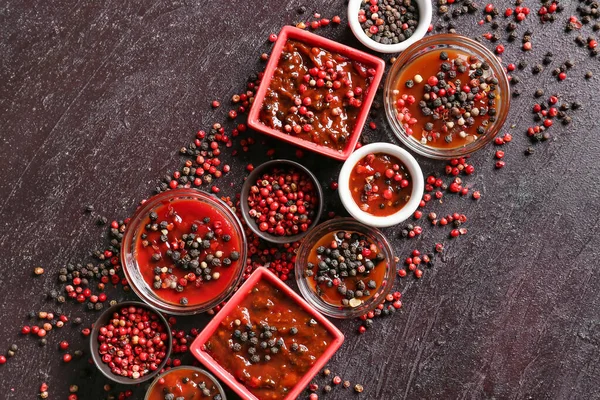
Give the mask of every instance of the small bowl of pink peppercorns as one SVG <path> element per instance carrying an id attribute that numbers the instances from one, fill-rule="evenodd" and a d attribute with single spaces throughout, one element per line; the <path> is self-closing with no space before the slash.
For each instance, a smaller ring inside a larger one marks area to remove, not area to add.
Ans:
<path id="1" fill-rule="evenodd" d="M 247 178 L 243 185 L 240 200 L 241 214 L 249 228 L 259 237 L 273 243 L 283 244 L 298 241 L 308 233 L 310 229 L 317 225 L 323 210 L 323 195 L 321 186 L 315 176 L 305 167 L 300 164 L 290 160 L 279 159 L 266 162 L 256 167 Z"/>

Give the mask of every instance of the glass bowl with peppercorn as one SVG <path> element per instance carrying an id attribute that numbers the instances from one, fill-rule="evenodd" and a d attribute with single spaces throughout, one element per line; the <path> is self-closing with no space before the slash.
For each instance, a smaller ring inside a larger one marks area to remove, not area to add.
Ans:
<path id="1" fill-rule="evenodd" d="M 384 101 L 387 119 L 395 134 L 404 145 L 418 154 L 435 159 L 448 159 L 462 157 L 477 151 L 494 139 L 501 129 L 506 119 L 510 104 L 510 92 L 507 75 L 496 56 L 481 44 L 464 36 L 452 34 L 441 34 L 428 37 L 414 44 L 399 56 L 389 72 L 384 88 Z"/>
<path id="2" fill-rule="evenodd" d="M 375 227 L 387 227 L 396 225 L 411 217 L 419 205 L 424 191 L 424 181 L 421 169 L 415 158 L 407 151 L 393 144 L 381 142 L 368 144 L 355 151 L 346 161 L 341 169 L 338 181 L 338 192 L 343 205 L 350 215 L 362 223 Z"/>
<path id="3" fill-rule="evenodd" d="M 318 222 L 321 216 L 323 208 L 323 196 L 322 189 L 316 177 L 305 167 L 293 161 L 281 159 L 266 162 L 255 168 L 242 185 L 240 207 L 243 218 L 250 229 L 261 238 L 270 242 L 281 244 L 294 242 L 303 238 Z"/>
<path id="4" fill-rule="evenodd" d="M 320 312 L 333 318 L 354 318 L 363 315 L 376 308 L 390 291 L 393 285 L 395 276 L 395 260 L 390 244 L 383 234 L 377 229 L 363 224 L 351 218 L 337 218 L 322 223 L 309 233 L 302 243 L 298 251 L 295 267 L 295 275 L 300 292 L 307 301 Z"/>
<path id="5" fill-rule="evenodd" d="M 179 366 L 168 370 L 157 376 L 150 386 L 147 390 L 144 400 L 152 400 L 179 399 L 184 398 L 188 400 L 210 399 L 215 400 L 226 400 L 227 398 L 221 385 L 212 374 L 200 368 L 193 366 Z"/>
<path id="6" fill-rule="evenodd" d="M 348 4 L 348 19 L 351 30 L 357 39 L 365 46 L 375 51 L 383 53 L 400 53 L 413 44 L 424 37 L 428 31 L 432 16 L 432 5 L 430 0 L 350 0 Z"/>
<path id="7" fill-rule="evenodd" d="M 143 202 L 129 222 L 122 243 L 121 260 L 126 278 L 134 292 L 145 302 L 165 313 L 180 315 L 191 315 L 211 310 L 229 297 L 240 283 L 246 263 L 246 240 L 243 227 L 231 208 L 213 195 L 194 189 L 175 189 L 157 195 Z"/>

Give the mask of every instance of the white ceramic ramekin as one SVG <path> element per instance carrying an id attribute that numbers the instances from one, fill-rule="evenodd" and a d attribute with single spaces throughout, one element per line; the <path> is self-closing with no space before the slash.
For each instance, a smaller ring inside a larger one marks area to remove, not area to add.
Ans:
<path id="1" fill-rule="evenodd" d="M 409 218 L 417 209 L 422 198 L 424 187 L 424 179 L 420 166 L 414 157 L 407 151 L 395 145 L 388 143 L 380 142 L 366 145 L 355 151 L 345 162 L 340 172 L 338 180 L 338 190 L 342 203 L 349 214 L 357 220 L 369 226 L 376 227 L 387 227 L 399 224 Z M 349 186 L 350 174 L 357 163 L 363 158 L 372 153 L 385 153 L 396 157 L 405 165 L 412 180 L 413 187 L 410 200 L 407 204 L 395 213 L 387 216 L 375 216 L 361 210 L 352 197 Z"/>
<path id="2" fill-rule="evenodd" d="M 358 13 L 364 0 L 350 0 L 348 4 L 348 20 L 352 31 L 355 36 L 363 45 L 375 51 L 383 53 L 399 53 L 403 51 L 411 45 L 424 37 L 428 30 L 432 17 L 432 4 L 431 0 L 414 0 L 417 4 L 419 11 L 419 21 L 416 29 L 412 36 L 404 41 L 396 44 L 381 44 L 369 38 L 362 28 L 358 20 Z"/>

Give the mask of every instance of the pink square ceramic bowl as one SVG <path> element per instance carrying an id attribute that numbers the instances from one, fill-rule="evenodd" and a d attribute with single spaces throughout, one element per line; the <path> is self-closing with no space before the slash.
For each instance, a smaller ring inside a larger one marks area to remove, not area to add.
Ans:
<path id="1" fill-rule="evenodd" d="M 198 336 L 192 344 L 190 349 L 193 355 L 214 374 L 244 399 L 255 400 L 260 400 L 253 394 L 229 372 L 220 365 L 205 349 L 205 344 L 217 329 L 226 316 L 244 299 L 250 294 L 250 289 L 261 280 L 266 281 L 282 292 L 306 311 L 331 334 L 332 339 L 326 350 L 316 361 L 307 373 L 301 378 L 283 400 L 295 400 L 307 386 L 315 375 L 320 371 L 339 348 L 344 340 L 344 335 L 326 318 L 312 307 L 302 298 L 265 267 L 259 267 L 230 299 Z"/>
<path id="2" fill-rule="evenodd" d="M 291 26 L 285 26 L 280 32 L 271 54 L 259 88 L 255 96 L 253 104 L 248 117 L 248 125 L 253 129 L 268 135 L 309 150 L 339 160 L 346 160 L 354 150 L 359 139 L 377 90 L 385 70 L 385 62 L 377 57 L 320 36 Z M 272 128 L 261 122 L 259 117 L 260 111 L 275 70 L 278 64 L 284 46 L 288 39 L 296 40 L 316 47 L 320 47 L 333 53 L 337 53 L 359 62 L 370 68 L 375 69 L 375 74 L 365 96 L 352 133 L 344 149 L 340 151 L 299 138 Z"/>

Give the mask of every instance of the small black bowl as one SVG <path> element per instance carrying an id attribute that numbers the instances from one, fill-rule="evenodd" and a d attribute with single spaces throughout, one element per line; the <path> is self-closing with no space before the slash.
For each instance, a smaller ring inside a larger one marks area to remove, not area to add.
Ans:
<path id="1" fill-rule="evenodd" d="M 170 356 L 172 348 L 172 337 L 171 330 L 165 317 L 158 311 L 152 307 L 141 302 L 129 301 L 125 301 L 108 308 L 96 321 L 93 326 L 90 336 L 90 348 L 93 361 L 102 374 L 113 381 L 122 384 L 138 384 L 150 380 L 160 373 L 161 370 L 165 367 L 167 360 Z M 134 379 L 113 374 L 109 366 L 102 361 L 102 357 L 99 353 L 99 345 L 98 341 L 99 329 L 107 324 L 112 317 L 113 313 L 118 312 L 123 308 L 131 306 L 138 308 L 143 308 L 157 314 L 160 322 L 164 325 L 166 332 L 168 336 L 167 341 L 167 350 L 164 360 L 159 364 L 157 369 L 138 379 Z"/>
<path id="2" fill-rule="evenodd" d="M 255 234 L 267 241 L 278 244 L 283 244 L 297 241 L 304 237 L 308 232 L 318 224 L 323 210 L 323 192 L 320 184 L 312 172 L 302 165 L 294 161 L 283 159 L 279 159 L 266 162 L 254 168 L 254 169 L 247 178 L 242 187 L 240 201 L 241 214 L 246 223 Z M 276 167 L 285 167 L 287 166 L 303 172 L 312 180 L 316 190 L 319 202 L 316 212 L 312 222 L 307 231 L 290 236 L 279 236 L 265 232 L 260 231 L 254 219 L 249 214 L 249 207 L 247 201 L 250 187 L 254 185 L 258 177 L 267 171 Z"/>

